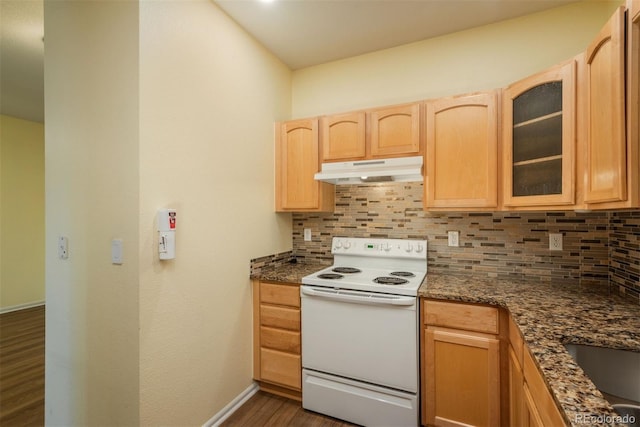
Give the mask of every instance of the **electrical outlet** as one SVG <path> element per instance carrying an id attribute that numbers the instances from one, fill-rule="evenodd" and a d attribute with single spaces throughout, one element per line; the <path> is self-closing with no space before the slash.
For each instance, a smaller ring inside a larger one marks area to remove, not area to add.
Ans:
<path id="1" fill-rule="evenodd" d="M 563 250 L 563 234 L 561 233 L 549 233 L 549 250 L 554 251 L 559 251 Z"/>
<path id="2" fill-rule="evenodd" d="M 305 228 L 304 227 L 303 232 L 304 241 L 311 241 L 312 239 L 311 229 L 307 228 Z"/>
<path id="3" fill-rule="evenodd" d="M 448 231 L 448 246 L 451 247 L 459 247 L 459 231 Z"/>

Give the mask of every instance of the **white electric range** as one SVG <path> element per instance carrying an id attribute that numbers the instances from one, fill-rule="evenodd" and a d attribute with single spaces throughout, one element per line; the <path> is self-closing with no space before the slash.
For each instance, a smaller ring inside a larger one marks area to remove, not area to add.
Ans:
<path id="1" fill-rule="evenodd" d="M 303 278 L 301 288 L 302 314 L 302 327 L 303 407 L 357 424 L 371 426 L 415 426 L 419 424 L 418 304 L 417 293 L 427 271 L 427 241 L 421 240 L 358 238 L 342 238 L 334 237 L 332 241 L 333 265 Z"/>

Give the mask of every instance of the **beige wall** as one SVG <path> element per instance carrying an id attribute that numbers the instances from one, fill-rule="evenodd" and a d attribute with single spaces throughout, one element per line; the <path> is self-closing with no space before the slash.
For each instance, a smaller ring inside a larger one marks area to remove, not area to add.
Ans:
<path id="1" fill-rule="evenodd" d="M 201 425 L 252 384 L 252 319 L 249 259 L 291 249 L 291 217 L 273 213 L 274 194 L 273 123 L 290 115 L 290 71 L 242 30 L 210 1 L 190 1 L 186 2 L 145 2 L 141 3 L 140 78 L 140 351 L 141 421 L 143 425 Z M 159 262 L 156 253 L 156 210 L 162 207 L 177 208 L 176 260 Z"/>
<path id="2" fill-rule="evenodd" d="M 45 297 L 44 272 L 44 127 L 41 123 L 0 115 L 0 312 L 36 304 L 43 304 Z"/>
<path id="3" fill-rule="evenodd" d="M 291 216 L 273 213 L 273 122 L 290 115 L 290 71 L 224 15 L 214 4 L 206 0 L 182 2 L 46 2 L 45 11 L 47 42 L 45 62 L 46 106 L 47 294 L 46 417 L 50 425 L 201 425 L 252 383 L 251 311 L 249 258 L 291 249 Z M 156 210 L 164 206 L 178 209 L 177 259 L 160 263 L 157 259 Z M 110 264 L 110 243 L 113 238 L 124 239 L 124 265 Z M 69 236 L 70 259 L 57 260 L 54 244 L 58 235 Z"/>
<path id="4" fill-rule="evenodd" d="M 48 425 L 137 425 L 139 410 L 139 346 L 138 289 L 139 285 L 138 236 L 139 199 L 138 86 L 138 6 L 136 2 L 109 1 L 91 2 L 46 1 L 45 6 L 45 48 L 46 270 L 46 359 L 45 420 Z M 124 243 L 124 265 L 111 265 L 111 241 L 120 237 Z M 57 259 L 56 240 L 60 234 L 69 238 L 69 259 Z"/>
<path id="5" fill-rule="evenodd" d="M 377 52 L 296 71 L 293 75 L 293 118 L 305 117 L 460 94 L 503 87 L 517 80 L 570 58 L 584 50 L 590 41 L 606 21 L 620 1 L 583 1 L 547 11 Z"/>

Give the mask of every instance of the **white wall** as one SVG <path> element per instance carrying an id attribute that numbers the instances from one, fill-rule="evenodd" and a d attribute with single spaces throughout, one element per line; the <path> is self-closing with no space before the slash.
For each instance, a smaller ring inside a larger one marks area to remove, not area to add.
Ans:
<path id="1" fill-rule="evenodd" d="M 617 1 L 577 2 L 569 5 L 522 17 L 356 57 L 295 71 L 293 75 L 293 118 L 313 116 L 460 94 L 503 87 L 522 78 L 570 58 L 583 51 L 594 36 L 621 2 Z"/>
<path id="2" fill-rule="evenodd" d="M 140 352 L 141 421 L 143 425 L 201 425 L 252 383 L 252 319 L 249 259 L 291 249 L 291 217 L 274 213 L 273 123 L 290 115 L 290 71 L 235 24 L 210 1 L 141 2 L 140 27 Z M 156 258 L 155 211 L 162 207 L 177 208 L 177 255 L 175 260 L 159 262 Z"/>
<path id="3" fill-rule="evenodd" d="M 139 215 L 138 98 L 138 6 L 136 2 L 111 1 L 89 2 L 46 1 L 45 6 L 45 89 L 46 299 L 46 351 L 45 420 L 47 425 L 64 426 L 99 425 L 135 425 L 138 421 L 138 302 L 138 219 Z M 124 265 L 111 265 L 111 241 L 114 237 L 124 239 Z M 69 259 L 58 260 L 56 246 L 60 234 L 69 238 Z"/>

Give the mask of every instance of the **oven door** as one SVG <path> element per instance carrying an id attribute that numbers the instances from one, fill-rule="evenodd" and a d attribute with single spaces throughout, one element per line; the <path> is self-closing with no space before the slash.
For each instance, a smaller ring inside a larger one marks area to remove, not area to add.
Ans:
<path id="1" fill-rule="evenodd" d="M 418 324 L 417 297 L 412 297 L 362 292 L 307 286 L 301 286 L 302 346 L 302 364 L 304 368 L 417 394 L 418 388 Z"/>

